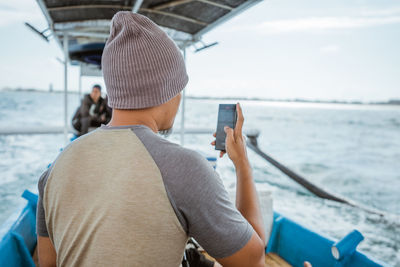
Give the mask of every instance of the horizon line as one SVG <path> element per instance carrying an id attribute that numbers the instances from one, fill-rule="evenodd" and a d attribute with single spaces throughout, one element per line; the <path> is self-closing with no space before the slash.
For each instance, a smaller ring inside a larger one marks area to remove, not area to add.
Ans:
<path id="1" fill-rule="evenodd" d="M 355 99 L 351 100 L 325 99 L 314 99 L 297 97 L 295 98 L 271 98 L 252 96 L 253 97 L 235 96 L 215 96 L 193 95 L 186 95 L 186 98 L 191 99 L 199 99 L 222 100 L 236 100 L 255 101 L 278 102 L 294 102 L 332 104 L 360 104 L 358 105 L 367 104 L 389 104 L 400 105 L 400 97 L 391 97 L 385 100 L 375 100 L 363 101 Z M 64 93 L 64 91 L 55 89 L 53 90 L 46 89 L 28 88 L 17 87 L 15 88 L 7 87 L 3 87 L 0 92 L 12 91 L 17 92 L 27 92 L 50 93 Z M 67 91 L 68 94 L 79 94 L 79 92 L 74 90 L 75 91 Z"/>

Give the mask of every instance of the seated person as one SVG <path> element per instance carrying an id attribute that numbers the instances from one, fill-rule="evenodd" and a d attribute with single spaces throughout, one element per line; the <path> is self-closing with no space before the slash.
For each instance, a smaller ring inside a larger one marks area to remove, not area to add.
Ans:
<path id="1" fill-rule="evenodd" d="M 107 105 L 107 100 L 101 97 L 101 85 L 94 85 L 90 94 L 85 95 L 82 101 L 81 105 L 77 110 L 72 120 L 72 124 L 74 128 L 78 131 L 78 136 L 85 135 L 88 131 L 89 127 L 98 127 L 102 124 L 106 124 L 110 121 L 111 117 L 111 109 Z"/>

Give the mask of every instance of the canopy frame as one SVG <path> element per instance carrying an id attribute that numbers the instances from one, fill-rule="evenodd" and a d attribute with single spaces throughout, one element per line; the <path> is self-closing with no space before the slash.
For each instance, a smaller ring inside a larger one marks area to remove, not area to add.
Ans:
<path id="1" fill-rule="evenodd" d="M 263 0 L 172 0 L 168 1 L 158 0 L 130 0 L 118 1 L 96 0 L 92 1 L 84 0 L 80 5 L 74 0 L 60 0 L 56 1 L 44 0 L 36 0 L 48 24 L 52 35 L 64 53 L 64 132 L 65 142 L 67 142 L 68 126 L 67 114 L 68 102 L 68 64 L 79 64 L 81 69 L 79 79 L 79 96 L 81 93 L 82 63 L 70 61 L 69 48 L 73 45 L 78 44 L 106 42 L 109 35 L 109 31 L 112 15 L 121 10 L 130 11 L 147 16 L 164 29 L 169 36 L 174 40 L 183 53 L 185 60 L 187 48 L 201 41 L 202 36 L 228 20 Z M 185 109 L 186 93 L 184 89 L 181 110 L 181 143 L 184 144 Z M 215 45 L 217 43 L 207 46 L 202 49 Z"/>

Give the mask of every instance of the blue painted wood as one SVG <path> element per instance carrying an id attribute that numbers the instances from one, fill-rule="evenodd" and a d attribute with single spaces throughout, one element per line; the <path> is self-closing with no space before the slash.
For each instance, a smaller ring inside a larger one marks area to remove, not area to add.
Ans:
<path id="1" fill-rule="evenodd" d="M 0 266 L 20 267 L 21 266 L 34 267 L 35 265 L 32 259 L 32 255 L 36 246 L 37 241 L 36 230 L 36 215 L 37 195 L 25 190 L 23 197 L 28 200 L 28 204 L 25 207 L 16 221 L 0 242 Z"/>
<path id="2" fill-rule="evenodd" d="M 307 261 L 311 263 L 313 267 L 334 267 L 338 266 L 361 267 L 369 267 L 388 266 L 359 252 L 354 250 L 340 260 L 336 260 L 333 256 L 331 250 L 334 243 L 331 239 L 308 229 L 277 213 L 274 213 L 274 223 L 270 238 L 265 252 L 272 252 L 276 253 L 292 265 L 296 267 L 302 267 L 304 262 Z"/>
<path id="3" fill-rule="evenodd" d="M 351 232 L 342 239 L 334 244 L 332 248 L 332 253 L 336 260 L 341 260 L 351 255 L 355 252 L 356 248 L 360 242 L 364 239 L 363 235 L 358 231 L 354 230 Z"/>

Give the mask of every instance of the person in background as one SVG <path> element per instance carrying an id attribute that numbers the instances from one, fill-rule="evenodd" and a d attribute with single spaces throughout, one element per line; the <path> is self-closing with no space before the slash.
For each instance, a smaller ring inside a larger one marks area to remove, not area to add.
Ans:
<path id="1" fill-rule="evenodd" d="M 107 100 L 101 97 L 101 86 L 96 84 L 92 88 L 91 94 L 86 94 L 83 99 L 80 106 L 75 113 L 72 120 L 72 124 L 74 128 L 78 131 L 78 137 L 87 133 L 90 127 L 98 127 L 102 124 L 106 124 L 110 121 L 111 117 L 111 109 L 107 105 Z"/>

